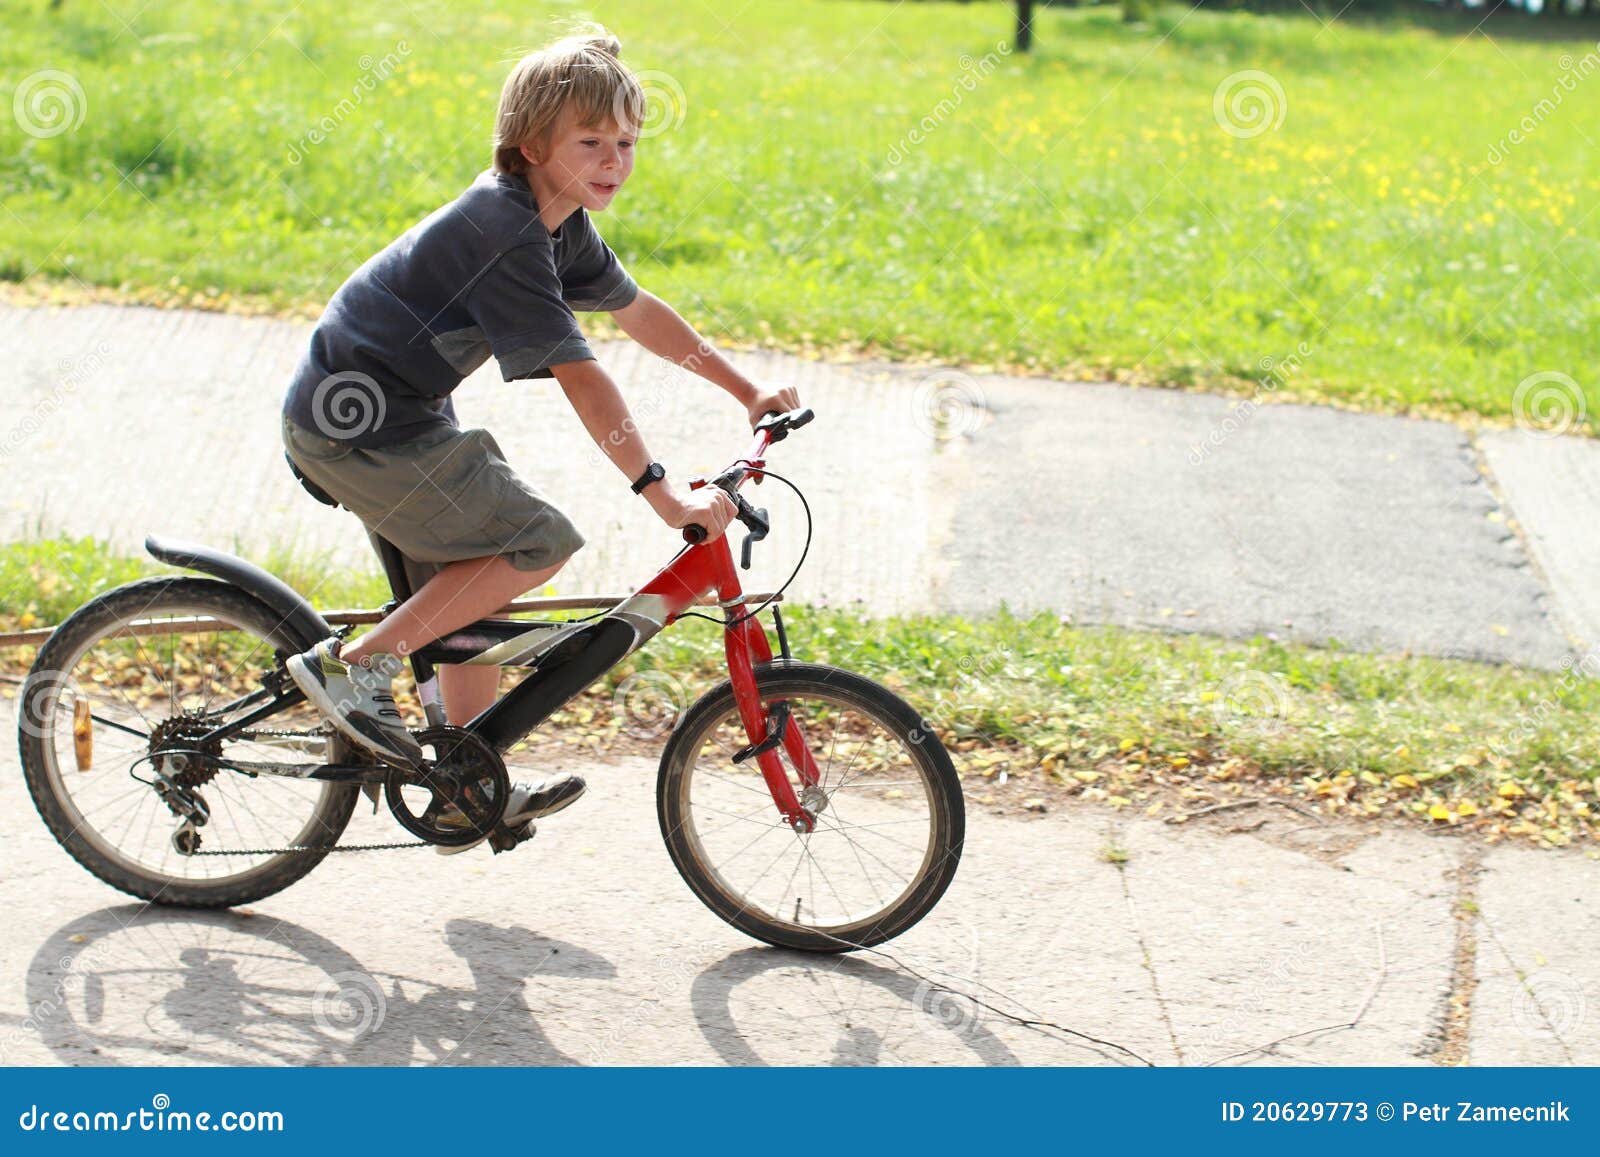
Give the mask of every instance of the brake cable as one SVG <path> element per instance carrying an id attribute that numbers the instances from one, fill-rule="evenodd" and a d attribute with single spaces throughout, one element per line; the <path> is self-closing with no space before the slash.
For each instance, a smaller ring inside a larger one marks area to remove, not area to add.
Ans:
<path id="1" fill-rule="evenodd" d="M 800 489 L 790 479 L 762 467 L 750 466 L 745 469 L 748 474 L 758 474 L 776 479 L 792 489 L 799 499 L 805 514 L 807 526 L 805 539 L 799 559 L 787 579 L 762 603 L 752 610 L 732 619 L 719 619 L 696 611 L 687 611 L 680 615 L 680 619 L 693 617 L 704 619 L 730 629 L 755 617 L 780 598 L 798 575 L 807 556 L 813 533 L 813 521 L 809 505 Z"/>

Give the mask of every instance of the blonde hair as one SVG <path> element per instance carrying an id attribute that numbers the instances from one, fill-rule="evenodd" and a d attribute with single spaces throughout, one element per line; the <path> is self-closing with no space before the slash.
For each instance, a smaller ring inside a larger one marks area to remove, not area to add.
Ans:
<path id="1" fill-rule="evenodd" d="M 597 24 L 521 57 L 506 79 L 499 102 L 494 139 L 494 169 L 500 173 L 523 174 L 529 163 L 520 150 L 523 145 L 533 145 L 536 155 L 547 150 L 554 125 L 564 109 L 571 106 L 582 126 L 615 124 L 638 127 L 645 114 L 645 96 L 637 79 L 620 61 L 621 41 Z"/>

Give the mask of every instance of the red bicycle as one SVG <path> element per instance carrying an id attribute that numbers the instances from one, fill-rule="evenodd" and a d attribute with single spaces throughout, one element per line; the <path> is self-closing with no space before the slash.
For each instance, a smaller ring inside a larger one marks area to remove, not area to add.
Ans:
<path id="1" fill-rule="evenodd" d="M 114 588 L 75 611 L 42 646 L 20 700 L 21 751 L 27 783 L 41 815 L 64 848 L 96 877 L 147 901 L 202 907 L 239 905 L 276 893 L 304 876 L 331 851 L 465 844 L 486 835 L 497 852 L 515 845 L 516 837 L 501 824 L 509 788 L 504 753 L 591 683 L 712 592 L 721 608 L 728 676 L 683 713 L 665 744 L 658 773 L 657 806 L 661 831 L 677 870 L 716 915 L 758 940 L 798 949 L 831 952 L 876 945 L 910 928 L 936 904 L 954 877 L 964 840 L 964 804 L 951 758 L 926 721 L 896 694 L 859 674 L 792 658 L 776 597 L 768 601 L 781 652 L 775 657 L 758 608 L 748 608 L 726 535 L 709 542 L 692 526 L 680 553 L 638 590 L 601 614 L 570 622 L 484 618 L 409 656 L 428 724 L 416 737 L 431 755 L 421 770 L 392 770 L 351 747 L 311 709 L 284 669 L 284 661 L 334 632 L 304 597 L 254 564 L 208 547 L 149 538 L 145 546 L 157 559 L 213 577 L 161 576 Z M 517 685 L 464 727 L 447 726 L 437 692 L 436 663 L 488 664 L 529 668 Z M 769 517 L 739 493 L 746 480 L 765 473 L 766 450 L 813 417 L 801 410 L 764 418 L 747 453 L 710 480 L 733 498 L 746 533 L 742 562 L 770 529 Z M 393 816 L 414 842 L 341 848 L 339 841 L 361 791 L 383 794 Z M 383 562 L 397 605 L 411 594 L 398 551 L 382 543 Z"/>

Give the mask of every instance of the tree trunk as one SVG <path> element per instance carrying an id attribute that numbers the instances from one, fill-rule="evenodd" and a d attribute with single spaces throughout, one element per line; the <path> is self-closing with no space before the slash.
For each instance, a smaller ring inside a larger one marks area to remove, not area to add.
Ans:
<path id="1" fill-rule="evenodd" d="M 1016 50 L 1024 53 L 1030 51 L 1032 44 L 1032 25 L 1034 4 L 1032 0 L 1018 0 L 1017 7 L 1017 24 L 1015 40 Z"/>

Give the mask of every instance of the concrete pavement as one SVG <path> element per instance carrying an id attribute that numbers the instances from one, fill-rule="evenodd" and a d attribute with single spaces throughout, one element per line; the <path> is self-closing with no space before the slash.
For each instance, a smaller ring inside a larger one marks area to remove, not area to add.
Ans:
<path id="1" fill-rule="evenodd" d="M 65 856 L 35 814 L 9 746 L 0 778 L 0 838 L 8 852 L 0 899 L 12 931 L 0 945 L 0 1063 L 11 1065 L 268 1064 L 1139 1064 L 1600 1064 L 1600 919 L 1588 903 L 1596 863 L 1582 853 L 1489 849 L 1468 838 L 1336 823 L 1317 825 L 1282 809 L 1224 813 L 1176 826 L 1076 802 L 1035 816 L 1002 790 L 970 798 L 968 841 L 957 880 L 933 914 L 878 955 L 810 957 L 756 945 L 714 918 L 677 878 L 656 830 L 651 761 L 571 762 L 591 782 L 590 794 L 512 854 L 392 851 L 335 855 L 290 889 L 238 913 L 198 913 L 148 907 L 100 883 Z M 391 820 L 359 809 L 344 842 L 388 841 L 402 836 Z M 1107 1042 L 1021 1026 L 969 997 Z M 14 730 L 14 703 L 0 700 L 0 726 Z"/>

